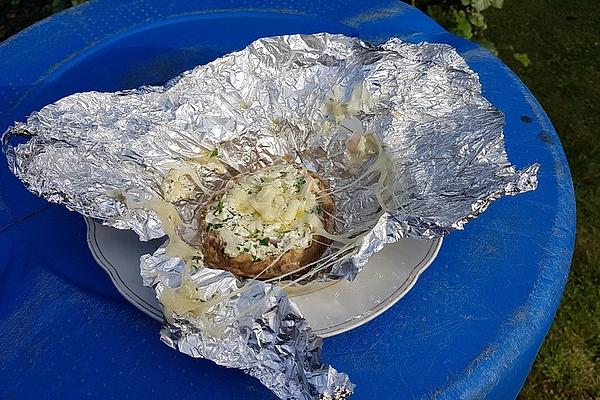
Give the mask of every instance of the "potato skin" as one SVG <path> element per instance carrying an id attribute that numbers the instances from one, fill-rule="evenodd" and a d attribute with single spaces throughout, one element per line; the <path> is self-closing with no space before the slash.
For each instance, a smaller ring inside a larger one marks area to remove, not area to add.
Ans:
<path id="1" fill-rule="evenodd" d="M 305 265 L 319 259 L 329 246 L 330 240 L 316 235 L 310 245 L 304 249 L 292 249 L 286 252 L 275 262 L 278 256 L 268 256 L 258 261 L 253 261 L 248 253 L 243 253 L 235 257 L 228 256 L 225 252 L 225 243 L 218 233 L 213 230 L 209 230 L 205 220 L 206 213 L 211 209 L 212 205 L 219 201 L 227 190 L 238 181 L 242 179 L 247 175 L 238 175 L 231 180 L 226 189 L 215 193 L 207 203 L 198 209 L 196 213 L 198 224 L 198 241 L 204 255 L 204 263 L 210 267 L 229 271 L 240 277 L 249 278 L 255 278 L 266 268 L 273 263 L 271 267 L 260 275 L 257 279 L 265 279 L 274 278 L 286 273 L 301 269 Z M 319 175 L 311 171 L 307 171 L 308 175 L 317 180 L 318 184 L 318 192 L 322 193 L 318 202 L 324 212 L 320 217 L 324 229 L 329 232 L 333 231 L 335 221 L 332 216 L 335 215 L 335 205 L 332 195 L 324 193 L 330 189 L 328 183 Z"/>

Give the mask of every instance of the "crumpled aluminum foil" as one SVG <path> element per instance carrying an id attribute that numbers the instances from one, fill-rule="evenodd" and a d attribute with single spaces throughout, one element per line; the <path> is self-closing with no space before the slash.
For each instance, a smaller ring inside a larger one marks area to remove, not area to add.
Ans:
<path id="1" fill-rule="evenodd" d="M 255 377 L 282 399 L 344 399 L 352 393 L 354 387 L 346 374 L 340 373 L 330 366 L 322 366 L 320 360 L 322 340 L 313 333 L 297 307 L 279 287 L 258 281 L 243 284 L 227 271 L 204 268 L 184 278 L 193 283 L 193 287 L 201 288 L 199 299 L 206 301 L 219 296 L 224 296 L 242 287 L 239 295 L 216 304 L 214 308 L 207 310 L 202 318 L 192 315 L 167 314 L 165 325 L 161 331 L 161 339 L 168 345 L 190 356 L 210 359 L 223 366 L 238 368 Z M 185 268 L 182 260 L 166 256 L 162 246 L 154 255 L 141 256 L 142 277 L 146 286 L 155 286 L 158 298 L 162 298 L 164 291 L 180 287 Z M 211 330 L 212 325 L 225 322 L 223 333 L 214 334 Z M 249 305 L 260 305 L 246 314 Z"/>
<path id="2" fill-rule="evenodd" d="M 504 116 L 483 97 L 478 77 L 451 46 L 429 43 L 409 44 L 393 38 L 378 47 L 341 35 L 319 34 L 272 37 L 258 40 L 246 48 L 184 73 L 164 86 L 109 93 L 90 92 L 71 95 L 32 114 L 25 123 L 16 123 L 2 138 L 10 167 L 32 192 L 119 229 L 134 229 L 143 241 L 165 235 L 156 212 L 142 205 L 164 194 L 163 180 L 174 170 L 192 169 L 209 189 L 216 190 L 233 175 L 291 158 L 327 178 L 334 189 L 351 186 L 337 194 L 338 231 L 344 232 L 376 217 L 372 229 L 361 239 L 350 258 L 333 266 L 328 276 L 353 279 L 374 252 L 402 237 L 429 238 L 445 235 L 481 214 L 494 199 L 535 189 L 537 185 L 537 163 L 518 171 L 508 162 L 503 137 Z M 239 368 L 256 377 L 283 399 L 344 398 L 354 389 L 347 376 L 320 364 L 320 343 L 283 290 L 264 282 L 242 282 L 228 272 L 185 267 L 181 258 L 166 256 L 164 247 L 152 255 L 142 256 L 141 269 L 145 284 L 155 286 L 158 298 L 188 281 L 198 287 L 200 299 L 227 298 L 200 319 L 191 313 L 167 315 L 162 337 L 164 342 L 192 356 L 208 358 L 222 365 Z M 365 178 L 360 185 L 350 185 L 370 164 L 358 167 L 349 161 L 345 143 L 353 133 L 370 134 L 383 144 L 392 174 L 387 185 L 397 206 L 381 214 L 375 199 L 376 177 Z M 208 198 L 200 193 L 196 198 L 174 203 L 185 224 L 180 235 L 189 242 L 195 233 L 194 209 Z M 198 159 L 215 148 L 227 168 L 218 170 Z M 211 323 L 234 320 L 218 337 L 207 332 Z M 249 317 L 243 313 L 243 306 L 262 298 Z M 12 145 L 10 139 L 18 134 L 30 137 L 27 143 Z M 228 298 L 237 289 L 242 291 Z"/>

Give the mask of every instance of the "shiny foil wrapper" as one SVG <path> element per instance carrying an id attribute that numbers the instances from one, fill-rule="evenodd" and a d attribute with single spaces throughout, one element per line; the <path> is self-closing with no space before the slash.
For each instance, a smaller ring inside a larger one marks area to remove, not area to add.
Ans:
<path id="1" fill-rule="evenodd" d="M 89 92 L 70 95 L 31 114 L 26 123 L 16 123 L 2 138 L 10 167 L 32 192 L 119 229 L 132 229 L 145 241 L 165 235 L 157 213 L 144 205 L 154 198 L 167 198 L 164 182 L 174 170 L 192 170 L 210 191 L 218 190 L 235 174 L 290 160 L 319 173 L 336 189 L 337 232 L 346 232 L 372 222 L 349 255 L 316 279 L 353 279 L 365 265 L 370 255 L 400 238 L 429 238 L 446 235 L 482 213 L 493 200 L 537 188 L 537 163 L 518 171 L 508 160 L 503 137 L 504 116 L 483 97 L 478 77 L 451 46 L 430 43 L 410 44 L 394 38 L 377 47 L 342 35 L 318 34 L 262 38 L 242 50 L 186 72 L 164 85 L 110 93 Z M 223 298 L 218 304 L 203 311 L 203 319 L 192 313 L 177 314 L 168 310 L 161 336 L 165 343 L 194 357 L 208 358 L 223 366 L 240 368 L 261 381 L 283 399 L 343 399 L 354 390 L 346 375 L 320 363 L 321 340 L 313 333 L 295 305 L 278 286 L 262 282 L 240 280 L 228 272 L 186 265 L 181 258 L 167 256 L 164 247 L 140 259 L 144 284 L 156 287 L 158 299 L 184 285 L 193 284 L 201 301 Z M 375 199 L 380 186 L 374 173 L 354 184 L 374 164 L 372 159 L 358 165 L 348 158 L 348 141 L 355 135 L 370 135 L 383 147 L 389 172 L 384 189 L 395 205 L 383 213 Z M 192 240 L 197 226 L 193 211 L 210 196 L 201 192 L 193 197 L 173 202 L 184 223 L 178 234 L 186 241 Z M 206 154 L 217 149 L 220 168 L 205 162 Z M 217 334 L 209 327 L 233 320 Z M 14 136 L 29 136 L 27 143 L 13 144 Z M 248 304 L 257 304 L 248 315 Z"/>

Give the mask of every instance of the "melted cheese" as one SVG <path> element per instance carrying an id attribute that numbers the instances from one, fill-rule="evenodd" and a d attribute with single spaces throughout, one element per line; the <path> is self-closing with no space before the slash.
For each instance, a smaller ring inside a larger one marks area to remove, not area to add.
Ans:
<path id="1" fill-rule="evenodd" d="M 374 102 L 368 90 L 364 81 L 354 86 L 348 101 L 342 101 L 342 94 L 341 87 L 339 86 L 334 87 L 331 97 L 324 105 L 325 111 L 332 116 L 333 116 L 336 122 L 341 122 L 346 116 L 355 116 L 362 112 L 370 112 L 374 107 Z M 325 124 L 321 126 L 324 128 L 326 134 L 329 130 L 331 125 Z"/>
<path id="2" fill-rule="evenodd" d="M 226 173 L 227 169 L 222 161 L 218 158 L 219 150 L 216 148 L 211 151 L 204 150 L 196 156 L 189 159 L 188 162 L 189 163 L 202 165 L 212 171 L 219 173 Z"/>
<path id="3" fill-rule="evenodd" d="M 211 194 L 209 190 L 204 186 L 200 178 L 199 170 L 205 168 L 211 171 L 219 173 L 226 173 L 227 171 L 222 161 L 217 158 L 218 150 L 214 149 L 212 152 L 204 151 L 200 154 L 183 162 L 172 162 L 164 164 L 171 168 L 161 183 L 161 187 L 162 197 L 168 202 L 174 203 L 186 200 L 190 200 L 196 198 L 200 190 L 206 194 Z"/>
<path id="4" fill-rule="evenodd" d="M 197 193 L 197 186 L 192 177 L 188 173 L 178 169 L 172 169 L 163 181 L 162 186 L 163 198 L 169 202 L 177 202 L 182 200 L 193 199 Z"/>
<path id="5" fill-rule="evenodd" d="M 204 219 L 210 229 L 216 229 L 226 244 L 225 253 L 233 258 L 243 253 L 249 253 L 254 260 L 259 260 L 268 255 L 278 255 L 292 248 L 305 248 L 310 245 L 315 229 L 323 229 L 319 216 L 320 208 L 316 198 L 317 182 L 302 169 L 289 165 L 271 167 L 246 177 L 225 193 L 219 202 L 212 207 Z"/>
<path id="6" fill-rule="evenodd" d="M 133 199 L 125 193 L 121 193 L 125 204 L 129 208 L 141 208 L 153 211 L 159 219 L 162 230 L 169 239 L 166 249 L 166 254 L 172 257 L 179 257 L 187 264 L 191 264 L 190 261 L 197 257 L 201 258 L 202 254 L 199 250 L 191 246 L 181 238 L 177 231 L 177 227 L 183 225 L 180 214 L 176 209 L 174 205 L 159 198 L 155 197 L 148 201 L 138 202 Z"/>
<path id="7" fill-rule="evenodd" d="M 166 319 L 172 323 L 173 321 L 172 317 L 174 313 L 178 315 L 192 314 L 198 318 L 202 323 L 205 332 L 214 337 L 221 337 L 225 329 L 225 325 L 220 325 L 207 318 L 208 312 L 211 308 L 228 299 L 232 294 L 226 295 L 219 299 L 219 297 L 205 301 L 198 297 L 198 286 L 186 276 L 183 277 L 182 285 L 178 288 L 171 288 L 167 286 L 163 286 L 159 300 L 163 306 Z"/>

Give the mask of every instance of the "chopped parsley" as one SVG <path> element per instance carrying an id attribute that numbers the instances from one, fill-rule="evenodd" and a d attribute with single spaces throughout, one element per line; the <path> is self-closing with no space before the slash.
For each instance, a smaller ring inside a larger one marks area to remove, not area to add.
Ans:
<path id="1" fill-rule="evenodd" d="M 210 156 L 211 157 L 215 157 L 219 155 L 219 151 L 218 148 L 214 148 L 211 153 Z"/>
<path id="2" fill-rule="evenodd" d="M 280 254 L 288 247 L 299 248 L 303 249 L 309 246 L 313 229 L 312 222 L 315 218 L 306 220 L 300 218 L 302 214 L 309 213 L 321 212 L 312 190 L 304 196 L 298 196 L 305 189 L 310 178 L 303 175 L 302 169 L 287 165 L 273 167 L 248 176 L 245 180 L 238 182 L 237 190 L 241 191 L 240 200 L 244 206 L 242 211 L 231 191 L 224 193 L 222 198 L 215 202 L 206 216 L 205 221 L 208 230 L 215 230 L 220 227 L 219 233 L 230 238 L 233 234 L 233 238 L 226 243 L 225 252 L 228 256 L 235 257 L 241 253 L 247 253 L 252 256 L 252 260 L 260 260 L 267 256 Z M 255 195 L 267 186 L 270 190 L 264 192 L 275 197 L 271 202 L 271 208 L 265 209 L 273 214 L 278 218 L 262 218 L 259 210 L 254 208 L 250 197 Z M 284 216 L 293 200 L 293 209 L 297 211 L 290 222 L 290 215 Z"/>
<path id="3" fill-rule="evenodd" d="M 296 190 L 299 192 L 304 184 L 306 183 L 306 181 L 304 177 L 301 177 L 295 184 Z"/>

